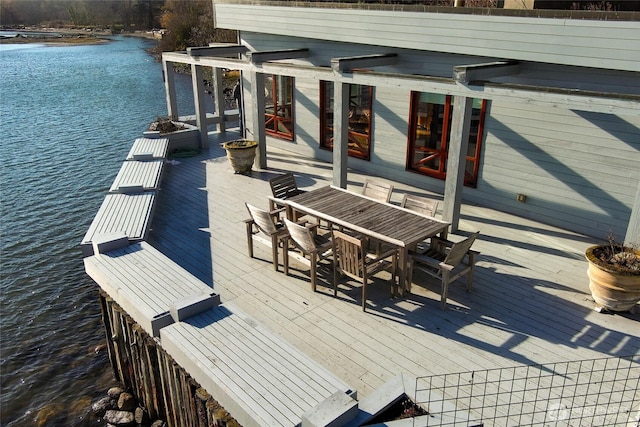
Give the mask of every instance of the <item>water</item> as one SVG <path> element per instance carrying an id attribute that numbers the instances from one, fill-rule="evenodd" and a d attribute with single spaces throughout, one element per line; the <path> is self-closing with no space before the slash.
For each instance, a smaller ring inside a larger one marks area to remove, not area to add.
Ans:
<path id="1" fill-rule="evenodd" d="M 100 319 L 97 285 L 85 274 L 79 244 L 132 144 L 155 118 L 167 114 L 161 65 L 143 50 L 153 42 L 141 39 L 117 37 L 107 44 L 82 46 L 0 45 L 0 267 L 1 277 L 0 312 L 1 426 L 83 426 L 103 424 L 87 411 L 92 400 L 103 395 L 115 382 L 106 351 L 100 347 L 106 341 Z M 192 105 L 192 100 L 180 100 L 185 105 Z M 188 76 L 181 84 L 189 84 Z M 189 113 L 187 106 L 180 113 Z"/>

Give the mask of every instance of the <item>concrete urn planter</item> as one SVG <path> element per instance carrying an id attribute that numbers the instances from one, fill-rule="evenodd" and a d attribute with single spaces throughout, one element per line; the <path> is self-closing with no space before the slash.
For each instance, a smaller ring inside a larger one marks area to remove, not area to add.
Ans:
<path id="1" fill-rule="evenodd" d="M 222 148 L 225 148 L 227 155 L 233 169 L 236 174 L 250 174 L 251 172 L 255 157 L 256 149 L 258 144 L 257 142 L 243 139 L 239 139 L 224 143 Z"/>
<path id="2" fill-rule="evenodd" d="M 606 262 L 602 260 L 602 255 L 604 251 L 610 250 L 610 245 L 597 245 L 588 248 L 585 254 L 589 265 L 587 273 L 590 280 L 589 285 L 590 290 L 598 311 L 605 310 L 620 312 L 627 311 L 633 312 L 637 303 L 640 301 L 640 271 L 636 271 L 626 268 L 620 268 L 615 265 Z M 633 250 L 626 248 L 631 258 L 634 254 L 640 262 L 640 250 Z"/>

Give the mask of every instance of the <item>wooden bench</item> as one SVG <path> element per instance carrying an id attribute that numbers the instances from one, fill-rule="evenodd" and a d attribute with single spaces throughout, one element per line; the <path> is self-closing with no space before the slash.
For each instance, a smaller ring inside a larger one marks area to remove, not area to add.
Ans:
<path id="1" fill-rule="evenodd" d="M 109 251 L 84 258 L 85 271 L 92 279 L 151 336 L 158 337 L 162 327 L 177 321 L 183 320 L 199 312 L 210 308 L 219 303 L 219 298 L 212 288 L 196 278 L 152 246 L 145 242 L 129 245 L 125 242 L 109 247 Z"/>
<path id="2" fill-rule="evenodd" d="M 169 138 L 137 138 L 131 148 L 129 153 L 126 158 L 126 160 L 133 160 L 144 161 L 164 159 L 167 157 L 169 142 Z"/>
<path id="3" fill-rule="evenodd" d="M 324 368 L 244 313 L 229 301 L 192 317 L 188 321 L 172 324 L 160 329 L 160 342 L 165 351 L 220 403 L 242 426 L 294 426 L 300 424 L 303 415 L 338 393 L 343 393 L 355 398 L 355 392 Z"/>
<path id="4" fill-rule="evenodd" d="M 148 233 L 154 208 L 156 195 L 156 191 L 142 192 L 137 191 L 129 193 L 107 194 L 104 199 L 102 204 L 92 222 L 81 243 L 83 255 L 88 256 L 93 254 L 92 242 L 97 235 L 117 233 L 122 233 L 127 236 L 129 242 L 135 242 L 145 240 Z"/>
<path id="5" fill-rule="evenodd" d="M 162 177 L 164 165 L 164 160 L 153 160 L 149 161 L 127 161 L 123 163 L 110 189 L 110 193 L 125 193 L 130 192 L 132 188 L 141 191 L 153 191 L 159 189 Z"/>

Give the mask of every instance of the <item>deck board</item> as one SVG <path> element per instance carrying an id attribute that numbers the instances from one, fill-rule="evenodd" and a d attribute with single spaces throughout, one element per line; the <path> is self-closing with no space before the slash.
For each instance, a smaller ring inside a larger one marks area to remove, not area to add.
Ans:
<path id="1" fill-rule="evenodd" d="M 270 190 L 268 179 L 283 172 L 293 171 L 301 189 L 319 188 L 331 183 L 331 166 L 290 152 L 268 149 L 268 169 L 262 170 L 255 167 L 251 176 L 234 174 L 219 146 L 221 135 L 211 133 L 209 150 L 196 157 L 180 159 L 181 164 L 167 169 L 149 242 L 198 277 L 208 275 L 223 303 L 230 302 L 357 390 L 361 398 L 401 372 L 417 376 L 635 354 L 640 352 L 640 313 L 601 314 L 594 311 L 588 285 L 584 250 L 596 241 L 592 238 L 479 206 L 463 204 L 459 232 L 450 239 L 461 239 L 479 229 L 480 235 L 473 248 L 480 251 L 472 293 L 464 292 L 464 280 L 452 284 L 449 297 L 450 309 L 442 312 L 439 306 L 439 283 L 417 274 L 409 296 L 393 299 L 389 298 L 389 286 L 382 275 L 370 286 L 368 311 L 363 314 L 360 304 L 361 292 L 358 284 L 346 281 L 340 285 L 337 299 L 324 285 L 331 282 L 330 274 L 320 271 L 318 293 L 310 290 L 308 267 L 293 260 L 291 275 L 273 271 L 269 249 L 255 244 L 255 259 L 248 258 L 244 222 L 248 216 L 244 202 L 267 209 Z M 427 192 L 396 182 L 390 182 L 395 185 L 391 203 L 399 204 L 405 191 L 424 196 Z M 367 176 L 350 169 L 348 188 L 358 191 Z M 227 130 L 226 139 L 238 138 L 237 133 Z"/>

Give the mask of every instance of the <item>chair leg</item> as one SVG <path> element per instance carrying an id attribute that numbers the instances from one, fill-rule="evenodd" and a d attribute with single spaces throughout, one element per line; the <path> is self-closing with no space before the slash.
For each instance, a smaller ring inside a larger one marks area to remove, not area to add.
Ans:
<path id="1" fill-rule="evenodd" d="M 447 299 L 449 283 L 450 279 L 450 275 L 448 271 L 443 271 L 442 274 L 442 281 L 441 298 L 441 302 L 442 310 L 446 310 L 447 308 Z"/>
<path id="2" fill-rule="evenodd" d="M 247 222 L 246 226 L 247 232 L 247 240 L 249 257 L 253 258 L 253 241 L 252 236 L 253 238 L 252 228 L 252 224 Z"/>
<path id="3" fill-rule="evenodd" d="M 363 278 L 362 297 L 362 310 L 365 311 L 366 311 L 366 302 L 367 304 L 366 296 L 366 292 L 367 284 L 368 280 L 366 272 L 363 274 Z"/>
<path id="4" fill-rule="evenodd" d="M 284 237 L 283 242 L 283 252 L 284 250 L 283 257 L 283 261 L 284 271 L 285 275 L 288 275 L 289 271 L 289 239 Z"/>
<path id="5" fill-rule="evenodd" d="M 311 266 L 310 270 L 311 282 L 312 291 L 316 293 L 317 277 L 317 272 L 316 255 L 314 254 L 310 254 L 310 258 Z"/>
<path id="6" fill-rule="evenodd" d="M 272 239 L 272 253 L 274 270 L 278 272 L 278 242 L 279 244 L 278 239 L 279 240 L 277 236 L 273 236 Z"/>

